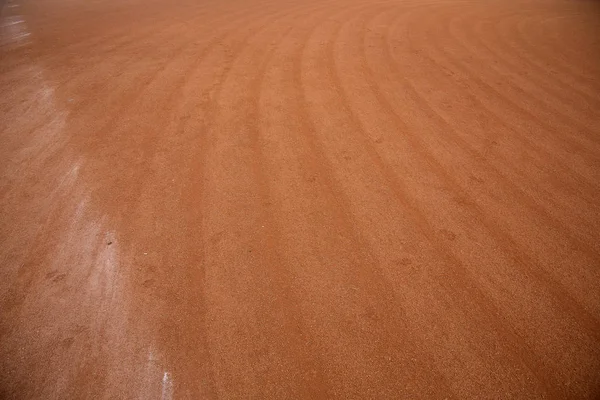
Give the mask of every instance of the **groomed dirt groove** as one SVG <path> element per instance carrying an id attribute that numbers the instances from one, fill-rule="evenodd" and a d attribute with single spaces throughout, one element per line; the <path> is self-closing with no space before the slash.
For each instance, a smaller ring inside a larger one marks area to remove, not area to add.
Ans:
<path id="1" fill-rule="evenodd" d="M 589 0 L 393 0 L 375 1 L 208 0 L 144 1 L 11 0 L 2 5 L 0 43 L 0 397 L 13 399 L 114 398 L 209 399 L 215 398 L 596 399 L 600 391 L 600 3 Z"/>

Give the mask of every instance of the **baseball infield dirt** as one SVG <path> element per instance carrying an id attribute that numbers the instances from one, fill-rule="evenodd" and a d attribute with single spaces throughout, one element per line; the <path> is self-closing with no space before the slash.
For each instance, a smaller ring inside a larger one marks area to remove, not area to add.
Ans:
<path id="1" fill-rule="evenodd" d="M 8 0 L 2 5 L 0 47 L 0 397 L 10 399 L 511 399 L 593 399 L 600 395 L 600 2 L 593 0 L 171 0 Z"/>

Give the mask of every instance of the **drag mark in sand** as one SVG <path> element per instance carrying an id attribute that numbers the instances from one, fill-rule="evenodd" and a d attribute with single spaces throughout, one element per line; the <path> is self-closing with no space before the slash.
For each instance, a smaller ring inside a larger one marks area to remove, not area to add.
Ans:
<path id="1" fill-rule="evenodd" d="M 162 384 L 162 400 L 171 400 L 172 398 L 173 391 L 171 374 L 169 372 L 165 371 L 163 375 Z"/>

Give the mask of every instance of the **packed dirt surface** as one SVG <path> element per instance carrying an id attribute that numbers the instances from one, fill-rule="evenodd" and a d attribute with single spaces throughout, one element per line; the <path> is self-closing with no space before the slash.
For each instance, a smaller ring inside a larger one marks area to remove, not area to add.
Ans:
<path id="1" fill-rule="evenodd" d="M 591 0 L 170 0 L 9 0 L 2 3 L 0 47 L 0 398 L 15 399 L 512 399 L 595 399 L 600 393 L 600 2 Z"/>

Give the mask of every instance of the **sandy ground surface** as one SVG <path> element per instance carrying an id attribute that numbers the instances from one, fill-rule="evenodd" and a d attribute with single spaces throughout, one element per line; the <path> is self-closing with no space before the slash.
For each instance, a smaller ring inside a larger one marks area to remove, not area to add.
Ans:
<path id="1" fill-rule="evenodd" d="M 585 0 L 322 0 L 94 0 L 9 0 L 2 5 L 0 48 L 0 399 L 293 399 L 297 398 L 382 399 L 594 399 L 600 391 L 600 2 Z"/>

